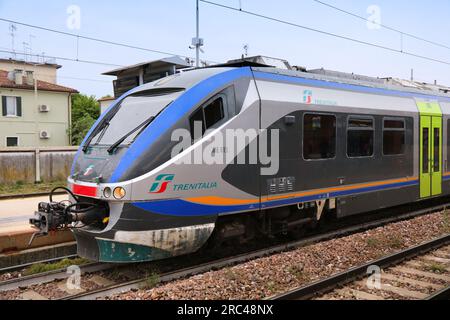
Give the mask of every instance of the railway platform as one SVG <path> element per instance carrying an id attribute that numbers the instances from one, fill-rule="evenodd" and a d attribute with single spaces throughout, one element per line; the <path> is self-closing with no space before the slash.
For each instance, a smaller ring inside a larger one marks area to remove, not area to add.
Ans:
<path id="1" fill-rule="evenodd" d="M 30 226 L 28 221 L 33 215 L 39 202 L 48 201 L 47 195 L 42 197 L 22 198 L 3 200 L 0 201 L 0 268 L 5 267 L 13 263 L 27 262 L 29 256 L 34 258 L 32 259 L 47 258 L 49 250 L 41 250 L 41 249 L 72 242 L 74 241 L 73 235 L 69 231 L 52 234 L 47 237 L 36 238 L 30 247 L 28 245 L 29 241 L 35 230 Z M 67 195 L 56 195 L 53 200 L 60 201 L 67 199 Z"/>

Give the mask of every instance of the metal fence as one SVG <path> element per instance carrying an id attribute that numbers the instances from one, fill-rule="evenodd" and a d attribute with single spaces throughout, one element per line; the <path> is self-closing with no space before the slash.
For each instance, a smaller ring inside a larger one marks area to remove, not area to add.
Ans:
<path id="1" fill-rule="evenodd" d="M 78 147 L 51 147 L 47 148 L 0 148 L 0 184 L 14 184 L 18 182 L 31 183 L 45 181 L 43 182 L 63 181 L 69 176 L 73 160 Z"/>

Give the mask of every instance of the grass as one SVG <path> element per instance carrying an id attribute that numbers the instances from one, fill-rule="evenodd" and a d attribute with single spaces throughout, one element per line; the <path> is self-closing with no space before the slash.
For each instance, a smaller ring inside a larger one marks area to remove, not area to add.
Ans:
<path id="1" fill-rule="evenodd" d="M 304 269 L 302 265 L 295 265 L 290 267 L 289 266 L 288 272 L 292 275 L 298 280 L 303 280 L 307 278 L 307 276 L 304 271 Z"/>
<path id="2" fill-rule="evenodd" d="M 89 260 L 88 260 L 81 258 L 77 258 L 73 259 L 64 259 L 54 263 L 41 263 L 35 264 L 31 266 L 24 271 L 24 275 L 30 275 L 42 273 L 60 269 L 66 268 L 73 265 L 81 265 L 89 263 Z"/>
<path id="3" fill-rule="evenodd" d="M 224 271 L 224 275 L 227 280 L 234 281 L 238 280 L 239 276 L 230 268 L 226 268 Z"/>
<path id="4" fill-rule="evenodd" d="M 446 273 L 447 269 L 445 265 L 444 264 L 436 263 L 431 263 L 426 266 L 426 270 L 434 273 L 441 274 Z"/>
<path id="5" fill-rule="evenodd" d="M 380 246 L 381 242 L 379 239 L 371 237 L 372 238 L 368 238 L 366 241 L 367 246 L 371 247 L 372 248 L 378 248 Z"/>
<path id="6" fill-rule="evenodd" d="M 46 192 L 50 192 L 54 188 L 60 186 L 64 186 L 68 183 L 65 181 L 50 182 L 34 183 L 26 183 L 22 181 L 18 181 L 14 184 L 0 184 L 0 196 L 10 196 L 26 194 Z"/>
<path id="7" fill-rule="evenodd" d="M 368 238 L 366 241 L 367 246 L 371 248 L 379 248 L 388 247 L 394 249 L 400 249 L 404 247 L 404 240 L 400 237 L 396 235 L 392 235 L 382 240 L 378 238 L 372 237 Z"/>
<path id="8" fill-rule="evenodd" d="M 267 283 L 267 288 L 270 292 L 272 294 L 277 293 L 279 290 L 279 285 L 276 283 L 272 281 L 271 281 Z"/>
<path id="9" fill-rule="evenodd" d="M 145 282 L 141 285 L 141 289 L 145 290 L 149 290 L 155 288 L 161 281 L 159 274 L 155 272 L 151 272 L 146 278 Z"/>
<path id="10" fill-rule="evenodd" d="M 386 243 L 390 248 L 395 249 L 401 249 L 403 248 L 405 244 L 404 240 L 400 237 L 396 235 L 392 235 L 387 238 Z"/>

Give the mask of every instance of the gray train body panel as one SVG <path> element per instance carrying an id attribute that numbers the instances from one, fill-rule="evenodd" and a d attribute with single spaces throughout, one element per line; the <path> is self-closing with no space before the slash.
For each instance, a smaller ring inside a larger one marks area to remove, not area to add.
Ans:
<path id="1" fill-rule="evenodd" d="M 69 182 L 70 187 L 81 186 L 97 190 L 95 196 L 82 196 L 108 203 L 110 210 L 109 222 L 103 230 L 87 227 L 75 231 L 80 255 L 94 260 L 120 262 L 155 260 L 194 252 L 204 245 L 211 236 L 220 217 L 260 212 L 269 209 L 300 205 L 317 201 L 334 201 L 337 217 L 345 217 L 373 210 L 419 201 L 419 138 L 420 116 L 416 101 L 438 101 L 443 112 L 443 172 L 447 172 L 447 164 L 450 157 L 447 142 L 448 122 L 450 118 L 450 97 L 444 94 L 427 93 L 412 89 L 267 68 L 246 68 L 216 68 L 195 70 L 173 76 L 139 87 L 121 97 L 112 109 L 120 107 L 120 103 L 129 97 L 147 92 L 181 89 L 179 94 L 130 146 L 121 146 L 111 155 L 106 150 L 108 146 L 92 145 L 86 154 L 79 150 Z M 260 147 L 261 136 L 249 135 L 245 145 L 236 145 L 235 157 L 227 158 L 228 148 L 211 147 L 211 143 L 237 130 L 242 135 L 248 130 L 279 132 L 279 170 L 273 175 L 262 175 L 263 163 L 238 164 L 237 159 Z M 304 158 L 304 118 L 309 115 L 329 115 L 335 117 L 336 130 L 335 156 L 329 159 L 309 160 Z M 222 119 L 213 125 L 203 137 L 173 156 L 172 151 L 180 141 L 172 138 L 176 129 L 191 130 L 191 116 L 220 97 L 224 111 Z M 374 156 L 353 158 L 347 156 L 347 124 L 351 117 L 372 120 L 374 125 Z M 405 124 L 405 149 L 402 155 L 385 157 L 382 153 L 383 123 L 384 119 L 403 119 Z M 193 163 L 197 154 L 217 155 L 219 148 L 227 160 L 221 163 Z M 105 189 L 121 187 L 127 194 L 119 200 L 104 196 Z M 442 196 L 450 193 L 450 183 L 444 180 Z"/>

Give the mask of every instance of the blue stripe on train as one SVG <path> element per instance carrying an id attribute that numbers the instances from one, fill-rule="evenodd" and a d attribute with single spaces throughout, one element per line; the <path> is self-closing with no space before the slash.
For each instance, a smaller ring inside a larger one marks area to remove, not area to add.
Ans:
<path id="1" fill-rule="evenodd" d="M 237 212 L 253 210 L 259 210 L 259 204 L 223 206 L 216 206 L 194 203 L 179 199 L 173 200 L 165 200 L 146 202 L 139 202 L 133 203 L 134 206 L 158 214 L 176 216 L 196 216 L 215 215 L 225 213 Z M 351 190 L 320 194 L 309 196 L 286 199 L 282 200 L 270 201 L 263 203 L 262 208 L 269 208 L 317 200 L 370 192 L 394 188 L 398 188 L 418 185 L 419 181 L 417 180 L 411 181 L 363 188 Z"/>

